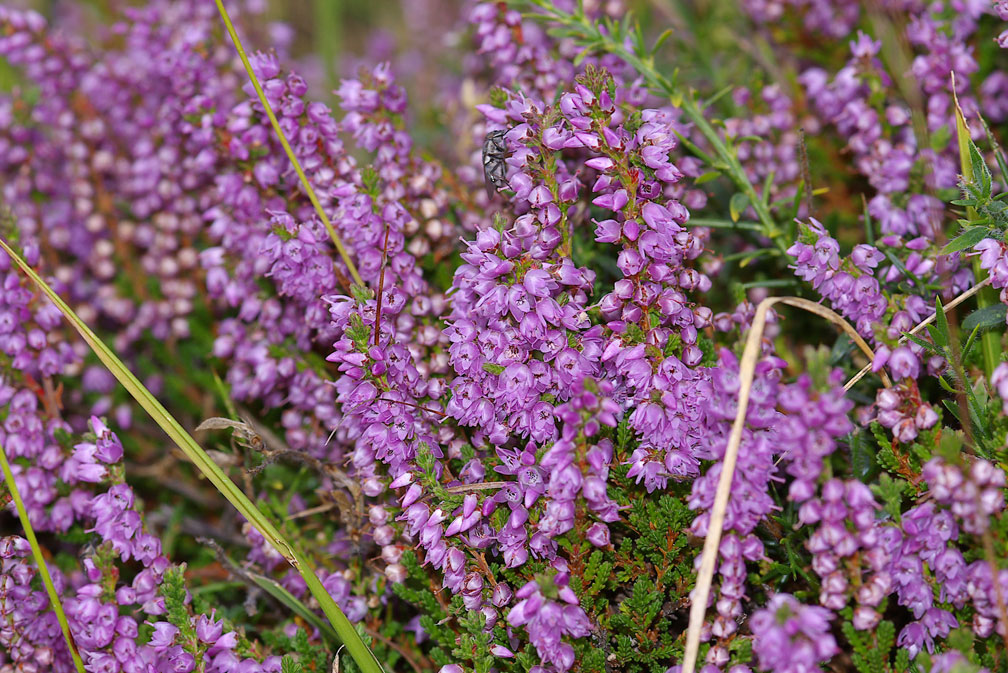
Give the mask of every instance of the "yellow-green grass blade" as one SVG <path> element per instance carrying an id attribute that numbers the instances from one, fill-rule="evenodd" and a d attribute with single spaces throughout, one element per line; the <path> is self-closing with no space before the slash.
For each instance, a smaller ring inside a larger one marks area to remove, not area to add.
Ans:
<path id="1" fill-rule="evenodd" d="M 294 168 L 307 195 L 349 271 L 354 282 L 364 288 L 364 283 L 340 238 L 321 205 L 297 158 L 287 140 L 253 70 L 235 29 L 221 0 L 214 0 L 249 78 L 278 138 Z"/>
<path id="2" fill-rule="evenodd" d="M 31 548 L 41 579 L 49 598 L 53 610 L 56 616 L 76 669 L 80 673 L 85 673 L 84 665 L 70 631 L 68 622 L 59 597 L 47 568 L 44 557 L 35 535 L 22 499 L 17 488 L 12 471 L 2 446 L 0 446 L 0 467 L 9 492 L 14 503 L 27 540 Z"/>
<path id="3" fill-rule="evenodd" d="M 1 237 L 0 248 L 6 251 L 24 272 L 60 310 L 110 372 L 114 375 L 133 397 L 217 489 L 303 577 L 310 592 L 315 598 L 352 657 L 364 673 L 382 673 L 381 665 L 324 587 L 316 575 L 309 560 L 286 539 L 277 528 L 245 495 L 187 432 L 133 374 L 115 354 L 75 313 L 60 297 Z"/>

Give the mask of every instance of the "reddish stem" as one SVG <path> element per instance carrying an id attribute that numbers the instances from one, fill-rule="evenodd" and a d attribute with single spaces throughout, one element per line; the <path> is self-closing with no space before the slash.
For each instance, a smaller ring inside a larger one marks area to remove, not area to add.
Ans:
<path id="1" fill-rule="evenodd" d="M 376 316 L 374 334 L 374 342 L 375 346 L 379 346 L 380 327 L 384 282 L 384 275 L 387 256 L 387 249 L 390 229 L 390 225 L 386 225 L 386 229 L 382 254 L 382 259 L 378 290 Z"/>

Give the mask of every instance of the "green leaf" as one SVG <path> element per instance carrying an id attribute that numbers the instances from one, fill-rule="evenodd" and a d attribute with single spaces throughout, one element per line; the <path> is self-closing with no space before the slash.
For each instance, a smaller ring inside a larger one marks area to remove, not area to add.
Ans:
<path id="1" fill-rule="evenodd" d="M 499 375 L 506 369 L 501 365 L 489 362 L 483 362 L 482 368 L 487 372 L 494 375 Z"/>
<path id="2" fill-rule="evenodd" d="M 893 671 L 909 671 L 911 670 L 908 650 L 901 648 L 897 650 Z"/>
<path id="3" fill-rule="evenodd" d="M 973 178 L 972 163 L 970 157 L 969 145 L 973 143 L 970 139 L 970 133 L 963 113 L 954 91 L 953 93 L 957 142 L 959 151 L 961 172 L 966 183 L 973 183 Z"/>
<path id="4" fill-rule="evenodd" d="M 663 31 L 656 40 L 652 48 L 652 53 L 657 53 L 660 49 L 666 40 L 670 38 L 675 32 L 670 28 Z"/>
<path id="5" fill-rule="evenodd" d="M 941 387 L 946 391 L 952 394 L 956 394 L 955 388 L 946 380 L 944 376 L 940 375 L 937 378 Z"/>
<path id="6" fill-rule="evenodd" d="M 958 236 L 948 243 L 942 250 L 940 254 L 945 255 L 972 248 L 983 239 L 991 236 L 991 231 L 988 227 L 980 226 L 974 226 L 966 229 Z"/>
<path id="7" fill-rule="evenodd" d="M 966 330 L 980 329 L 982 331 L 1000 326 L 1004 328 L 1006 321 L 1006 312 L 1008 312 L 1008 308 L 1005 304 L 997 303 L 976 310 L 969 314 L 962 322 L 962 327 Z"/>
<path id="8" fill-rule="evenodd" d="M 974 641 L 974 635 L 971 628 L 961 627 L 950 632 L 947 639 L 949 646 L 962 652 L 967 652 L 972 649 Z"/>
<path id="9" fill-rule="evenodd" d="M 973 141 L 969 138 L 969 145 L 971 166 L 973 174 L 973 181 L 979 186 L 982 198 L 989 198 L 991 194 L 992 184 L 992 176 L 985 160 Z"/>
<path id="10" fill-rule="evenodd" d="M 876 632 L 878 643 L 878 648 L 887 655 L 892 648 L 895 641 L 895 627 L 893 622 L 883 620 L 877 627 Z"/>
<path id="11" fill-rule="evenodd" d="M 915 335 L 905 332 L 903 336 L 928 351 L 944 357 L 945 355 L 944 351 L 936 346 L 936 345 L 921 338 Z"/>
<path id="12" fill-rule="evenodd" d="M 750 204 L 749 198 L 746 194 L 739 192 L 732 196 L 729 203 L 729 209 L 731 218 L 733 222 L 738 222 L 741 215 Z"/>
<path id="13" fill-rule="evenodd" d="M 976 338 L 980 331 L 979 326 L 976 326 L 971 332 L 962 350 L 962 360 L 966 361 L 975 343 Z"/>
<path id="14" fill-rule="evenodd" d="M 288 654 L 284 654 L 281 660 L 281 673 L 303 673 L 303 668 L 300 662 L 292 656 Z"/>
<path id="15" fill-rule="evenodd" d="M 936 345 L 943 348 L 950 343 L 949 327 L 943 306 L 939 296 L 936 296 L 936 306 L 934 326 L 935 329 L 929 329 L 932 339 Z"/>
<path id="16" fill-rule="evenodd" d="M 326 640 L 333 644 L 338 644 L 343 642 L 331 625 L 321 618 L 296 597 L 276 581 L 243 568 L 242 574 L 251 580 L 261 589 L 317 629 Z"/>
<path id="17" fill-rule="evenodd" d="M 902 509 L 901 505 L 903 494 L 908 486 L 907 482 L 902 479 L 893 479 L 889 474 L 883 473 L 879 475 L 878 482 L 872 488 L 873 492 L 882 500 L 884 510 L 888 513 L 899 522 Z"/>
<path id="18" fill-rule="evenodd" d="M 714 180 L 721 176 L 720 172 L 716 171 L 708 171 L 697 178 L 694 182 L 695 185 L 700 185 Z"/>
<path id="19" fill-rule="evenodd" d="M 841 332 L 838 336 L 831 350 L 829 360 L 829 365 L 833 367 L 837 366 L 848 357 L 852 349 L 853 345 L 852 341 L 847 334 Z"/>
<path id="20" fill-rule="evenodd" d="M 887 249 L 881 250 L 889 260 L 910 282 L 919 287 L 924 287 L 924 284 L 918 276 L 909 271 L 903 262 L 889 250 Z"/>
<path id="21" fill-rule="evenodd" d="M 955 400 L 949 399 L 943 399 L 942 402 L 943 406 L 948 410 L 957 421 L 961 424 L 962 420 L 960 417 L 959 409 L 958 405 Z"/>
<path id="22" fill-rule="evenodd" d="M 849 444 L 851 451 L 851 461 L 853 472 L 855 477 L 864 483 L 870 483 L 878 469 L 878 465 L 875 456 L 875 452 L 862 431 L 851 435 L 849 440 Z"/>
<path id="23" fill-rule="evenodd" d="M 0 239 L 0 246 L 56 306 L 87 343 L 94 353 L 130 394 L 214 486 L 301 575 L 311 593 L 358 665 L 366 673 L 382 673 L 382 667 L 316 575 L 310 561 L 286 539 L 272 521 L 261 512 L 210 457 L 195 440 L 148 390 L 114 353 L 76 314 L 61 298 L 4 240 Z"/>
<path id="24" fill-rule="evenodd" d="M 998 143 L 984 117 L 978 113 L 979 119 L 984 128 L 987 139 L 992 148 L 998 165 L 1002 180 L 1008 177 L 1008 162 L 1005 157 L 1004 153 Z"/>

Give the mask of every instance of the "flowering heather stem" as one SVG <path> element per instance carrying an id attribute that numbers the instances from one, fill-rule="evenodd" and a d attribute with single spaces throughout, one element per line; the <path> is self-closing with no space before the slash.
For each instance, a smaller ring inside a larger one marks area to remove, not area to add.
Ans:
<path id="1" fill-rule="evenodd" d="M 59 624 L 76 669 L 80 673 L 84 673 L 85 667 L 70 630 L 65 612 L 48 570 L 45 560 L 31 524 L 23 501 L 19 492 L 4 449 L 0 445 L 0 464 L 7 487 L 16 508 L 26 538 L 32 550 L 40 576 Z"/>
<path id="2" fill-rule="evenodd" d="M 252 68 L 235 29 L 221 0 L 214 0 L 250 80 L 278 138 L 299 177 L 307 195 L 349 271 L 354 283 L 362 287 L 365 285 L 356 267 L 320 203 L 298 160 L 288 142 Z"/>
<path id="3" fill-rule="evenodd" d="M 566 30 L 565 34 L 576 39 L 586 47 L 615 55 L 632 67 L 644 78 L 650 88 L 668 97 L 698 129 L 714 150 L 715 155 L 712 167 L 728 176 L 748 199 L 761 225 L 762 234 L 773 241 L 779 249 L 786 250 L 789 244 L 784 239 L 785 232 L 775 223 L 767 205 L 751 183 L 736 154 L 729 149 L 716 130 L 705 117 L 703 107 L 690 95 L 686 95 L 675 83 L 657 70 L 653 57 L 641 48 L 633 49 L 591 20 L 581 11 L 574 13 L 565 12 L 539 0 L 534 0 L 544 13 L 538 16 L 560 23 Z"/>
<path id="4" fill-rule="evenodd" d="M 96 356 L 224 497 L 237 509 L 302 577 L 311 593 L 358 665 L 364 673 L 383 673 L 383 668 L 317 576 L 309 559 L 296 549 L 246 495 L 234 483 L 192 437 L 123 363 L 76 314 L 63 300 L 4 240 L 0 238 L 0 246 L 55 305 L 85 340 Z"/>

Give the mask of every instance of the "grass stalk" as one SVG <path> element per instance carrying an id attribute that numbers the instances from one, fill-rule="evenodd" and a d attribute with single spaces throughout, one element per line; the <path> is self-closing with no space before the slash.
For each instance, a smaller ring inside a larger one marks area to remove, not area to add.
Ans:
<path id="1" fill-rule="evenodd" d="M 956 124 L 956 133 L 963 181 L 967 184 L 972 183 L 974 179 L 969 148 L 970 134 L 969 129 L 955 93 L 955 78 L 953 72 L 952 85 Z M 986 377 L 988 380 L 1000 361 L 1001 344 L 999 334 L 989 330 L 981 335 L 981 350 Z M 982 309 L 998 303 L 996 293 L 991 289 L 984 289 L 977 294 L 977 308 Z M 972 258 L 974 280 L 978 285 L 987 277 L 981 266 L 979 255 Z M 980 219 L 974 208 L 967 207 L 966 218 L 971 225 Z"/>

